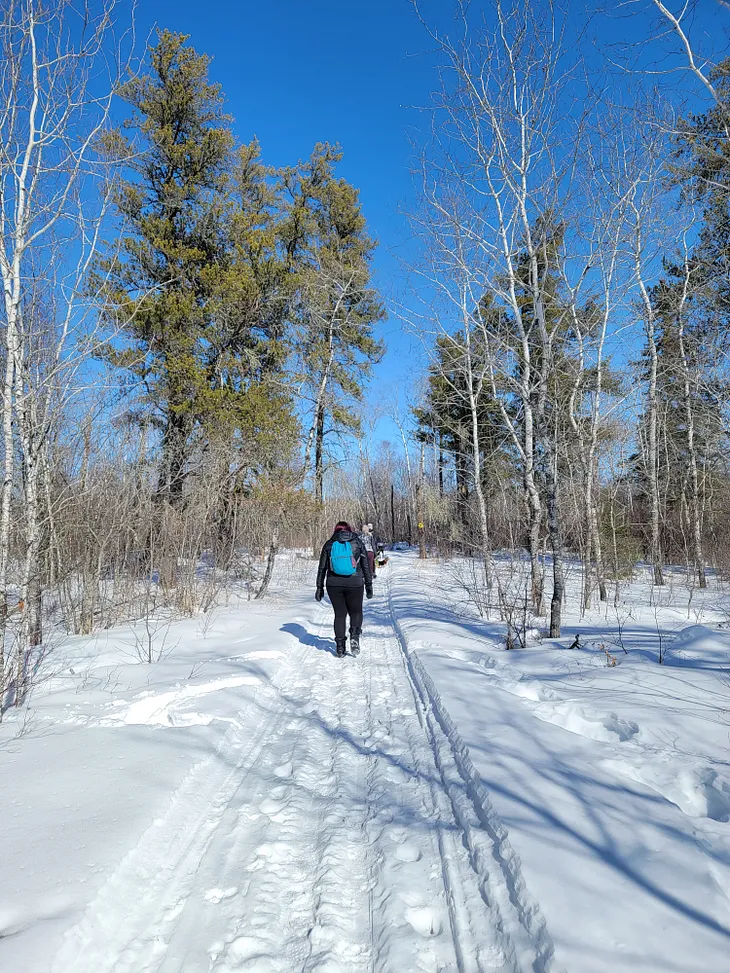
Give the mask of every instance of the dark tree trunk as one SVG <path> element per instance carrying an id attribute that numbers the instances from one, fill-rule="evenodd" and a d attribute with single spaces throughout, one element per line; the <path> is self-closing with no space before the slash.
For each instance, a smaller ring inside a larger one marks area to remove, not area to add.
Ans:
<path id="1" fill-rule="evenodd" d="M 562 530 L 559 517 L 558 502 L 558 480 L 557 457 L 553 456 L 549 464 L 547 479 L 547 518 L 549 535 L 553 558 L 553 591 L 550 609 L 550 638 L 559 638 L 561 634 L 561 618 L 565 584 L 564 579 L 564 556 Z"/>
<path id="2" fill-rule="evenodd" d="M 184 482 L 186 473 L 187 453 L 189 434 L 189 422 L 186 416 L 173 412 L 168 419 L 163 440 L 163 456 L 157 493 L 159 499 L 165 500 L 175 507 L 179 507 L 182 503 Z"/>
<path id="3" fill-rule="evenodd" d="M 466 465 L 462 451 L 458 451 L 455 458 L 457 497 L 457 502 L 460 521 L 465 528 L 468 524 L 468 512 L 469 492 Z"/>
<path id="4" fill-rule="evenodd" d="M 255 596 L 255 600 L 262 599 L 266 593 L 270 584 L 273 573 L 276 557 L 278 550 L 279 531 L 278 526 L 273 529 L 269 549 L 265 573 L 260 587 Z"/>
<path id="5" fill-rule="evenodd" d="M 396 542 L 395 520 L 394 497 L 394 485 L 391 484 L 390 510 L 391 516 L 391 544 Z"/>
<path id="6" fill-rule="evenodd" d="M 319 408 L 316 418 L 315 441 L 315 500 L 320 503 L 323 502 L 323 445 L 324 433 L 325 411 L 323 403 Z"/>
<path id="7" fill-rule="evenodd" d="M 442 445 L 442 435 L 440 431 L 438 434 L 438 473 L 439 497 L 443 499 L 444 493 L 444 455 Z"/>

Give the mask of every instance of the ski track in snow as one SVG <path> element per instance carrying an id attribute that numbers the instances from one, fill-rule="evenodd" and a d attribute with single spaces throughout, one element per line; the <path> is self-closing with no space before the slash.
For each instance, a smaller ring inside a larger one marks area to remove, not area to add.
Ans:
<path id="1" fill-rule="evenodd" d="M 420 716 L 441 778 L 440 793 L 448 798 L 463 841 L 469 853 L 469 862 L 478 881 L 482 897 L 491 915 L 495 937 L 492 944 L 497 950 L 492 967 L 460 965 L 459 969 L 529 970 L 539 973 L 547 973 L 552 967 L 554 948 L 538 905 L 531 897 L 523 879 L 520 860 L 510 845 L 507 832 L 473 766 L 468 751 L 416 653 L 411 651 L 394 609 L 389 575 L 388 582 L 388 597 L 390 612 L 416 700 L 421 710 Z M 450 887 L 457 893 L 464 878 L 458 875 Z M 455 910 L 457 917 L 463 910 Z"/>
<path id="2" fill-rule="evenodd" d="M 505 830 L 471 764 L 469 755 L 415 653 L 411 652 L 395 617 L 388 579 L 387 593 L 369 604 L 361 658 L 342 660 L 292 639 L 292 651 L 270 684 L 257 690 L 255 713 L 239 712 L 214 753 L 195 765 L 172 797 L 163 815 L 151 824 L 65 937 L 51 970 L 58 973 L 404 973 L 551 973 L 553 947 L 538 905 L 531 899 Z M 138 698 L 108 722 L 118 724 L 179 725 L 191 715 L 176 714 L 176 707 L 224 688 L 232 689 L 248 676 Z M 331 615 L 321 610 L 320 636 L 329 636 Z"/>
<path id="3" fill-rule="evenodd" d="M 256 732 L 248 735 L 239 727 L 231 726 L 213 754 L 195 764 L 171 798 L 164 813 L 152 823 L 101 889 L 78 924 L 69 931 L 51 966 L 52 973 L 139 973 L 157 969 L 165 949 L 164 928 L 176 915 L 195 887 L 196 870 L 236 791 L 241 788 L 274 730 L 277 713 L 272 707 Z"/>

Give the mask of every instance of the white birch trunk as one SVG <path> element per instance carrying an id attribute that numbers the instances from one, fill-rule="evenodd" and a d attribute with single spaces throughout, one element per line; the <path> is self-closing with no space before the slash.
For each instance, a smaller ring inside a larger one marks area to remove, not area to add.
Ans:
<path id="1" fill-rule="evenodd" d="M 464 290 L 462 294 L 462 312 L 466 350 L 466 383 L 470 421 L 470 434 L 473 468 L 474 489 L 477 499 L 480 536 L 480 556 L 483 566 L 486 586 L 490 589 L 492 581 L 490 544 L 487 507 L 483 484 L 478 405 L 483 386 L 483 375 L 475 377 L 472 344 L 473 337 L 468 305 L 468 291 Z"/>
<path id="2" fill-rule="evenodd" d="M 650 557 L 654 586 L 664 586 L 663 558 L 661 542 L 660 523 L 661 500 L 659 490 L 658 391 L 658 354 L 654 308 L 644 279 L 643 252 L 642 215 L 633 201 L 631 205 L 635 217 L 634 262 L 634 269 L 644 311 L 646 344 L 650 359 L 647 398 L 647 446 L 645 460 L 645 470 L 649 495 L 650 513 Z"/>
<path id="3" fill-rule="evenodd" d="M 23 696 L 24 652 L 39 633 L 40 530 L 39 481 L 44 446 L 53 417 L 45 411 L 52 389 L 62 389 L 62 400 L 70 395 L 71 377 L 87 358 L 89 340 L 69 346 L 70 333 L 84 325 L 83 294 L 87 272 L 96 253 L 107 201 L 112 197 L 108 169 L 91 160 L 102 132 L 106 129 L 113 96 L 130 63 L 115 62 L 125 44 L 118 37 L 108 44 L 114 25 L 113 12 L 118 0 L 100 0 L 94 11 L 87 9 L 83 32 L 77 32 L 76 11 L 69 3 L 44 5 L 35 0 L 18 0 L 0 10 L 0 272 L 5 318 L 5 371 L 3 383 L 3 465 L 0 495 L 0 656 L 4 645 L 11 577 L 11 528 L 14 521 L 23 526 L 23 549 L 19 581 L 22 606 L 19 627 L 16 700 Z M 36 329 L 33 306 L 39 296 L 34 288 L 39 278 L 51 294 L 48 308 L 50 321 Z M 13 496 L 19 470 L 15 456 L 19 446 L 22 478 L 18 516 L 13 516 Z M 109 70 L 107 89 L 103 87 L 103 70 Z"/>
<path id="4" fill-rule="evenodd" d="M 686 302 L 689 280 L 689 268 L 685 260 L 684 288 L 678 316 L 678 334 L 682 373 L 683 404 L 685 416 L 691 492 L 689 514 L 691 526 L 694 565 L 700 589 L 707 588 L 707 582 L 702 539 L 702 525 L 698 462 L 695 435 L 695 414 L 693 404 L 691 370 L 686 347 L 684 306 Z"/>

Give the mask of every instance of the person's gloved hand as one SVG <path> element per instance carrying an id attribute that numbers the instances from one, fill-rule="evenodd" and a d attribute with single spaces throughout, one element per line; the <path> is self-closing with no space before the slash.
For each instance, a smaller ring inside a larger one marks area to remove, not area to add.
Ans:
<path id="1" fill-rule="evenodd" d="M 323 588 L 322 590 L 318 588 L 315 593 L 315 600 L 320 603 L 323 598 L 324 594 Z"/>
<path id="2" fill-rule="evenodd" d="M 372 599 L 373 596 L 373 592 L 372 588 L 366 590 L 366 595 L 367 599 Z"/>

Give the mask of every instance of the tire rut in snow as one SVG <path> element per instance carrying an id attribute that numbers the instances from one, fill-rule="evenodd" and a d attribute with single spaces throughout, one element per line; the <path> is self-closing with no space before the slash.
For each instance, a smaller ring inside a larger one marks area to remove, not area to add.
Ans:
<path id="1" fill-rule="evenodd" d="M 168 954 L 158 973 L 180 973 L 188 970 L 225 973 L 230 970 L 251 969 L 258 973 L 300 968 L 307 950 L 303 932 L 309 917 L 308 865 L 313 846 L 302 824 L 313 815 L 313 794 L 299 783 L 295 770 L 302 756 L 301 712 L 309 706 L 297 663 L 280 689 L 277 727 L 260 754 L 252 787 L 246 780 L 233 797 L 228 808 L 229 827 L 219 829 L 198 869 L 198 888 L 170 939 Z M 211 887 L 229 895 L 210 897 Z"/>

